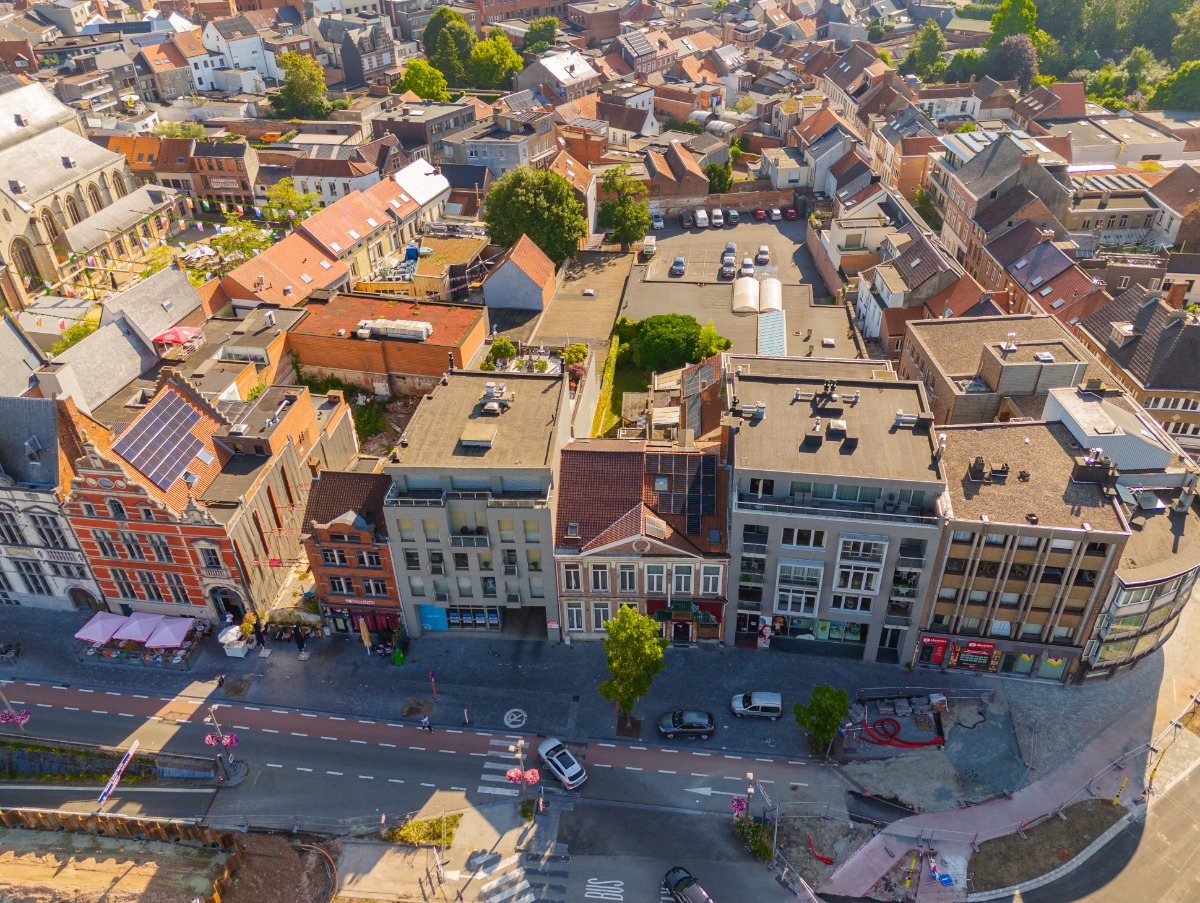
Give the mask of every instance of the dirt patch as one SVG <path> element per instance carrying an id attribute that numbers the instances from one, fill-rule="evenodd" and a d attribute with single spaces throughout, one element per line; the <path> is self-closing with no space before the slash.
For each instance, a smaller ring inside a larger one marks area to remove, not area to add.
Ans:
<path id="1" fill-rule="evenodd" d="M 333 895 L 332 879 L 327 863 L 319 854 L 296 849 L 289 841 L 278 835 L 264 834 L 246 834 L 239 839 L 246 854 L 241 868 L 235 876 L 228 892 L 222 896 L 222 903 L 272 903 L 276 901 L 292 903 L 325 903 Z M 330 853 L 336 862 L 337 853 Z"/>
<path id="2" fill-rule="evenodd" d="M 840 819 L 809 818 L 781 820 L 779 831 L 779 847 L 789 864 L 795 869 L 812 885 L 819 885 L 829 878 L 836 866 L 847 859 L 853 851 L 870 839 L 874 833 L 873 829 Z M 817 854 L 833 860 L 833 865 L 823 863 L 810 851 L 809 842 L 810 835 L 812 840 L 812 849 Z"/>
<path id="3" fill-rule="evenodd" d="M 252 678 L 248 677 L 240 677 L 233 679 L 226 679 L 221 688 L 224 696 L 235 698 L 244 698 L 247 694 L 252 684 Z"/>
<path id="4" fill-rule="evenodd" d="M 431 714 L 433 709 L 433 703 L 425 699 L 410 698 L 405 700 L 401 715 L 406 718 L 414 718 L 427 716 Z"/>
<path id="5" fill-rule="evenodd" d="M 395 445 L 399 436 L 406 428 L 422 396 L 421 395 L 395 397 L 384 409 L 384 416 L 391 429 L 385 429 L 361 443 L 360 452 L 364 455 L 382 455 L 390 451 Z"/>
<path id="6" fill-rule="evenodd" d="M 0 829 L 0 898 L 9 903 L 175 903 L 209 895 L 228 855 L 202 846 L 130 840 L 100 836 L 15 829 Z"/>
<path id="7" fill-rule="evenodd" d="M 970 887 L 971 893 L 1012 886 L 1047 873 L 1071 860 L 1118 820 L 1127 810 L 1121 806 L 1115 806 L 1108 800 L 1088 800 L 1071 805 L 1065 810 L 1066 820 L 1051 816 L 1024 831 L 1027 840 L 1015 834 L 981 844 L 980 851 L 970 856 L 969 867 L 973 875 Z"/>

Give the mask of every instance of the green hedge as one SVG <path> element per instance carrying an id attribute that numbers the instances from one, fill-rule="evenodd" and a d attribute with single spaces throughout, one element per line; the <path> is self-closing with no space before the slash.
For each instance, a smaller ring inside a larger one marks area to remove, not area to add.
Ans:
<path id="1" fill-rule="evenodd" d="M 598 435 L 605 421 L 606 413 L 610 409 L 614 387 L 614 378 L 617 359 L 621 345 L 620 339 L 615 333 L 611 339 L 610 349 L 603 363 L 601 373 L 602 384 L 592 431 L 593 435 Z"/>

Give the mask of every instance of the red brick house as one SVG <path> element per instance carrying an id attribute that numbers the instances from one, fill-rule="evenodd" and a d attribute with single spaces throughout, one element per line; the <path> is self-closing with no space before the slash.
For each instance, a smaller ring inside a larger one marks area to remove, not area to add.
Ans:
<path id="1" fill-rule="evenodd" d="M 390 637 L 403 627 L 403 614 L 389 544 L 387 526 L 383 513 L 384 500 L 392 482 L 390 477 L 380 473 L 323 471 L 313 479 L 305 514 L 302 540 L 314 579 L 322 614 L 338 633 L 360 632 L 363 620 L 369 633 Z"/>

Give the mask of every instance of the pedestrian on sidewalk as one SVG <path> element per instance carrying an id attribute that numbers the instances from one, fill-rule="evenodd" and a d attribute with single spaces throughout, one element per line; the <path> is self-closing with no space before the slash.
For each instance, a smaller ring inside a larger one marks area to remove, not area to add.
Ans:
<path id="1" fill-rule="evenodd" d="M 256 619 L 253 626 L 254 636 L 260 648 L 267 648 L 267 634 L 263 627 L 261 620 Z"/>
<path id="2" fill-rule="evenodd" d="M 430 720 L 428 716 L 424 716 L 421 720 L 420 729 L 432 733 L 433 729 L 430 723 Z"/>
<path id="3" fill-rule="evenodd" d="M 297 626 L 295 629 L 293 634 L 295 643 L 300 653 L 303 653 L 305 649 L 305 642 L 302 630 Z"/>

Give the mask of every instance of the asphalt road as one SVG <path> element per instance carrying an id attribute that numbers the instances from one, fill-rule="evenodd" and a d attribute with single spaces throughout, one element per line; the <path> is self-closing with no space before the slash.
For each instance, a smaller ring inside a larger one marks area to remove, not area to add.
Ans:
<path id="1" fill-rule="evenodd" d="M 1091 903 L 1124 903 L 1143 900 L 1158 903 L 1192 903 L 1200 899 L 1200 821 L 1196 818 L 1200 805 L 1200 770 L 1195 770 L 1150 805 L 1145 824 L 1133 822 L 1099 853 L 1063 879 L 1020 895 L 1022 903 L 1071 903 L 1076 900 Z"/>

